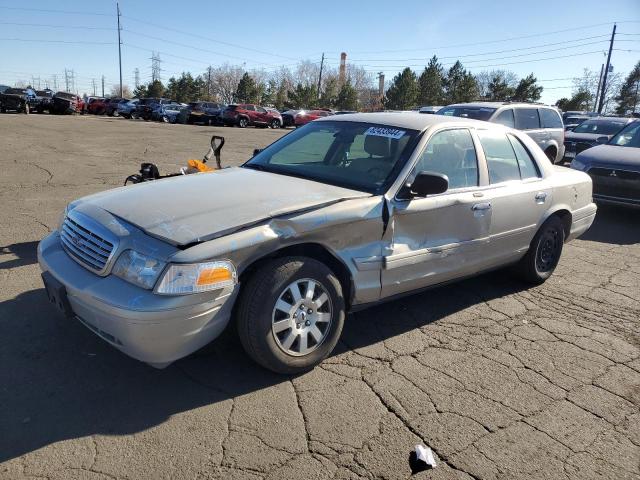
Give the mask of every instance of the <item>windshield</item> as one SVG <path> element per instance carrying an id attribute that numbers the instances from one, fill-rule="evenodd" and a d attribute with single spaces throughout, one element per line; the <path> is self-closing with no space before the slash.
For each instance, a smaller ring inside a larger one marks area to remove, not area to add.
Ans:
<path id="1" fill-rule="evenodd" d="M 572 132 L 579 133 L 585 133 L 607 135 L 613 135 L 622 129 L 627 122 L 611 120 L 586 120 L 576 127 Z"/>
<path id="2" fill-rule="evenodd" d="M 446 107 L 438 111 L 436 114 L 448 116 L 453 116 L 473 119 L 487 121 L 495 111 L 495 108 L 485 107 L 459 106 L 454 106 L 450 107 Z"/>
<path id="3" fill-rule="evenodd" d="M 290 133 L 265 149 L 244 165 L 244 167 L 299 177 L 371 193 L 381 193 L 393 180 L 413 149 L 419 131 L 360 122 L 323 121 L 309 124 Z"/>
<path id="4" fill-rule="evenodd" d="M 610 140 L 609 144 L 621 146 L 630 147 L 640 148 L 640 121 L 635 121 L 627 125 L 622 131 L 621 131 Z"/>

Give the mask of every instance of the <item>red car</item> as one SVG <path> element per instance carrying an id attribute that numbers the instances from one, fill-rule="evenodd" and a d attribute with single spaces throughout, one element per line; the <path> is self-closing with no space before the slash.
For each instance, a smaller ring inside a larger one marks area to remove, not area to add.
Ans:
<path id="1" fill-rule="evenodd" d="M 295 115 L 294 120 L 295 127 L 299 127 L 319 118 L 325 117 L 334 114 L 328 110 L 301 110 Z"/>
<path id="2" fill-rule="evenodd" d="M 251 104 L 239 104 L 235 105 L 229 105 L 224 111 L 222 115 L 222 120 L 225 126 L 230 126 L 237 125 L 242 128 L 252 125 L 264 127 L 279 128 L 282 126 L 282 117 L 277 111 L 269 110 L 257 105 Z"/>
<path id="3" fill-rule="evenodd" d="M 105 98 L 90 98 L 88 101 L 87 112 L 93 114 L 100 115 L 105 113 L 109 100 Z"/>

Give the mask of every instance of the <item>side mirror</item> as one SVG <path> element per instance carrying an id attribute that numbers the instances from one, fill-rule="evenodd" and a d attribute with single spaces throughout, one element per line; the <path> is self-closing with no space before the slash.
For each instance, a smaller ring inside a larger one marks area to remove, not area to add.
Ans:
<path id="1" fill-rule="evenodd" d="M 449 181 L 446 175 L 434 172 L 422 171 L 417 175 L 412 183 L 407 187 L 413 196 L 424 197 L 428 195 L 438 194 L 446 192 L 449 187 Z"/>
<path id="2" fill-rule="evenodd" d="M 262 149 L 255 148 L 253 151 L 253 156 L 255 156 L 259 154 L 262 150 Z"/>
<path id="3" fill-rule="evenodd" d="M 599 144 L 604 144 L 608 143 L 609 139 L 607 136 L 601 136 L 597 138 L 596 141 Z"/>

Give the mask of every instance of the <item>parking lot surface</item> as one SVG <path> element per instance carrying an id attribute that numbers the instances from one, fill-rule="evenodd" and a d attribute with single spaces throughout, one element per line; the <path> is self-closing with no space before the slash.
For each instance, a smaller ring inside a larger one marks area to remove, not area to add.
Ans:
<path id="1" fill-rule="evenodd" d="M 417 479 L 636 479 L 640 477 L 640 214 L 627 210 L 602 207 L 592 228 L 581 238 L 567 245 L 556 273 L 543 286 L 530 288 L 500 271 L 385 304 L 349 316 L 337 352 L 314 371 L 297 377 L 278 376 L 258 367 L 245 356 L 238 341 L 228 333 L 199 352 L 159 371 L 126 357 L 77 322 L 66 320 L 49 305 L 42 287 L 35 253 L 37 242 L 55 227 L 65 203 L 77 197 L 117 186 L 144 161 L 157 162 L 162 172 L 176 171 L 190 158 L 203 158 L 213 131 L 226 136 L 222 164 L 236 165 L 283 134 L 283 130 L 222 128 L 158 124 L 101 117 L 0 115 L 0 431 L 0 479 L 44 478 L 53 479 L 301 479 L 410 478 L 408 457 L 415 444 L 423 443 L 434 450 L 438 467 L 412 476 Z"/>

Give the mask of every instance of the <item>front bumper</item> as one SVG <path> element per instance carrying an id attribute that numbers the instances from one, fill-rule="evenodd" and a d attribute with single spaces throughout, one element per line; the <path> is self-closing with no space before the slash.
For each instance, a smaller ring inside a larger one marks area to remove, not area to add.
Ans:
<path id="1" fill-rule="evenodd" d="M 113 275 L 102 277 L 94 274 L 74 261 L 63 249 L 57 232 L 53 232 L 38 244 L 38 261 L 43 272 L 48 272 L 65 287 L 68 300 L 74 317 L 113 346 L 130 356 L 158 368 L 162 368 L 176 360 L 197 350 L 217 337 L 228 324 L 238 290 L 237 286 L 199 294 L 179 296 L 162 296 L 135 286 Z"/>

